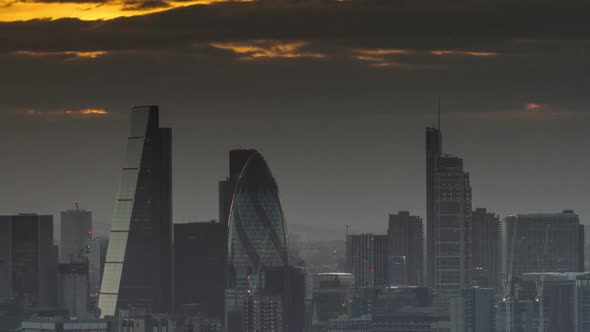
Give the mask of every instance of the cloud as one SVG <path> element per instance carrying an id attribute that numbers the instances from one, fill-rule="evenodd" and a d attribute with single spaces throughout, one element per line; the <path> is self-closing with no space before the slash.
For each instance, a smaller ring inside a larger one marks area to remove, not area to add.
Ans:
<path id="1" fill-rule="evenodd" d="M 489 57 L 496 56 L 499 54 L 495 52 L 478 51 L 474 51 L 452 50 L 433 50 L 429 52 L 434 55 L 443 56 L 466 56 L 485 57 Z"/>
<path id="2" fill-rule="evenodd" d="M 82 59 L 93 59 L 107 54 L 107 51 L 16 51 L 12 53 L 17 56 L 40 57 L 53 57 L 57 56 L 59 57 L 63 57 L 67 60 Z"/>
<path id="3" fill-rule="evenodd" d="M 16 114 L 23 116 L 29 117 L 50 118 L 86 118 L 90 117 L 93 118 L 98 117 L 107 116 L 111 114 L 108 110 L 100 108 L 86 108 L 82 109 L 76 109 L 54 110 L 43 110 L 31 109 L 17 110 Z"/>
<path id="4" fill-rule="evenodd" d="M 226 0 L 175 0 L 171 1 L 159 0 L 0 0 L 0 22 L 22 21 L 40 19 L 48 19 L 53 20 L 67 18 L 75 18 L 88 21 L 99 20 L 108 20 L 123 17 L 127 17 L 147 14 L 161 12 L 171 8 L 178 8 L 193 5 L 207 5 Z"/>
<path id="5" fill-rule="evenodd" d="M 583 113 L 562 109 L 558 109 L 535 103 L 527 103 L 524 109 L 520 110 L 492 111 L 462 112 L 456 112 L 449 114 L 452 116 L 458 118 L 476 120 L 499 121 L 552 121 L 572 119 L 572 118 L 583 115 Z"/>
<path id="6" fill-rule="evenodd" d="M 249 61 L 265 59 L 288 58 L 288 59 L 299 58 L 313 58 L 318 59 L 325 58 L 326 54 L 306 50 L 310 43 L 303 41 L 289 41 L 267 40 L 252 40 L 254 41 L 234 42 L 215 42 L 208 44 L 211 46 L 219 49 L 228 50 L 238 55 L 240 59 Z"/>
<path id="7" fill-rule="evenodd" d="M 538 103 L 532 102 L 525 104 L 525 110 L 532 111 L 543 109 L 544 105 Z"/>
<path id="8" fill-rule="evenodd" d="M 402 68 L 406 69 L 429 68 L 442 65 L 439 60 L 429 59 L 432 56 L 463 56 L 484 57 L 495 56 L 499 54 L 495 52 L 482 52 L 458 50 L 431 50 L 409 49 L 388 49 L 378 48 L 376 49 L 353 49 L 353 58 L 368 63 L 371 67 L 380 68 Z M 420 59 L 420 63 L 416 63 L 416 59 Z"/>

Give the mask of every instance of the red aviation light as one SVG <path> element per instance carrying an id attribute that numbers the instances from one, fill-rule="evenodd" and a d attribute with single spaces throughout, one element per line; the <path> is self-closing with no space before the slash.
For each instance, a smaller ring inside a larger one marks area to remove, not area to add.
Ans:
<path id="1" fill-rule="evenodd" d="M 88 230 L 87 233 L 88 235 L 92 235 L 93 231 L 92 233 L 92 230 Z"/>

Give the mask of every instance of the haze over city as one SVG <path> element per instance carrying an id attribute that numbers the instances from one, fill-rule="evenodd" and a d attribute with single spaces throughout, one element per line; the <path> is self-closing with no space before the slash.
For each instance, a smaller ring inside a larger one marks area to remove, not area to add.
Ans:
<path id="1" fill-rule="evenodd" d="M 590 247 L 585 228 L 589 224 L 590 114 L 590 2 L 579 0 L 0 0 L 0 332 L 590 332 Z"/>

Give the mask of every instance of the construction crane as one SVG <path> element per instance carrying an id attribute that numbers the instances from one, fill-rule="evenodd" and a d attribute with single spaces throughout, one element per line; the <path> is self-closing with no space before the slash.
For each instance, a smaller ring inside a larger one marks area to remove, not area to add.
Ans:
<path id="1" fill-rule="evenodd" d="M 544 326 L 544 291 L 545 271 L 546 273 L 545 264 L 545 259 L 548 254 L 548 247 L 547 249 L 550 226 L 550 224 L 547 224 L 546 227 L 545 237 L 543 247 L 542 268 L 542 272 L 540 278 L 540 280 L 536 280 L 535 282 L 537 293 L 537 298 L 539 314 L 539 324 L 538 331 L 543 332 L 545 331 Z"/>
<path id="2" fill-rule="evenodd" d="M 512 237 L 510 240 L 511 245 L 509 254 L 507 262 L 507 279 L 505 285 L 505 292 L 504 299 L 505 303 L 506 319 L 506 332 L 511 332 L 512 328 L 512 304 L 513 296 L 512 298 L 513 278 L 514 254 L 515 250 L 516 240 L 517 233 L 518 215 L 516 215 L 513 223 L 512 230 Z"/>

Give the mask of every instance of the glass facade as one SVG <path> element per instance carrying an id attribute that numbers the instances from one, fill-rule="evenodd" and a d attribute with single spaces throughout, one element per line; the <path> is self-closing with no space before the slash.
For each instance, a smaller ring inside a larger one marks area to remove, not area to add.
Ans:
<path id="1" fill-rule="evenodd" d="M 171 198 L 171 129 L 158 127 L 158 106 L 140 106 L 132 108 L 130 128 L 122 170 L 121 182 L 116 200 L 99 301 L 101 316 L 115 316 L 118 309 L 129 308 L 142 308 L 151 312 L 170 312 L 172 304 L 172 231 Z"/>
<path id="2" fill-rule="evenodd" d="M 262 155 L 254 151 L 246 161 L 237 181 L 230 207 L 229 220 L 227 274 L 225 297 L 225 318 L 227 331 L 241 331 L 244 326 L 243 317 L 249 317 L 250 313 L 243 311 L 248 300 L 266 287 L 264 275 L 267 268 L 274 267 L 286 267 L 288 263 L 287 258 L 287 242 L 285 220 L 279 197 L 278 187 Z"/>
<path id="3" fill-rule="evenodd" d="M 262 276 L 264 267 L 287 266 L 287 244 L 285 222 L 279 196 L 278 187 L 262 155 L 255 153 L 247 161 L 241 173 L 233 198 L 230 213 L 230 218 L 228 248 L 230 270 L 229 283 L 230 288 L 246 290 L 256 288 L 263 284 Z"/>

